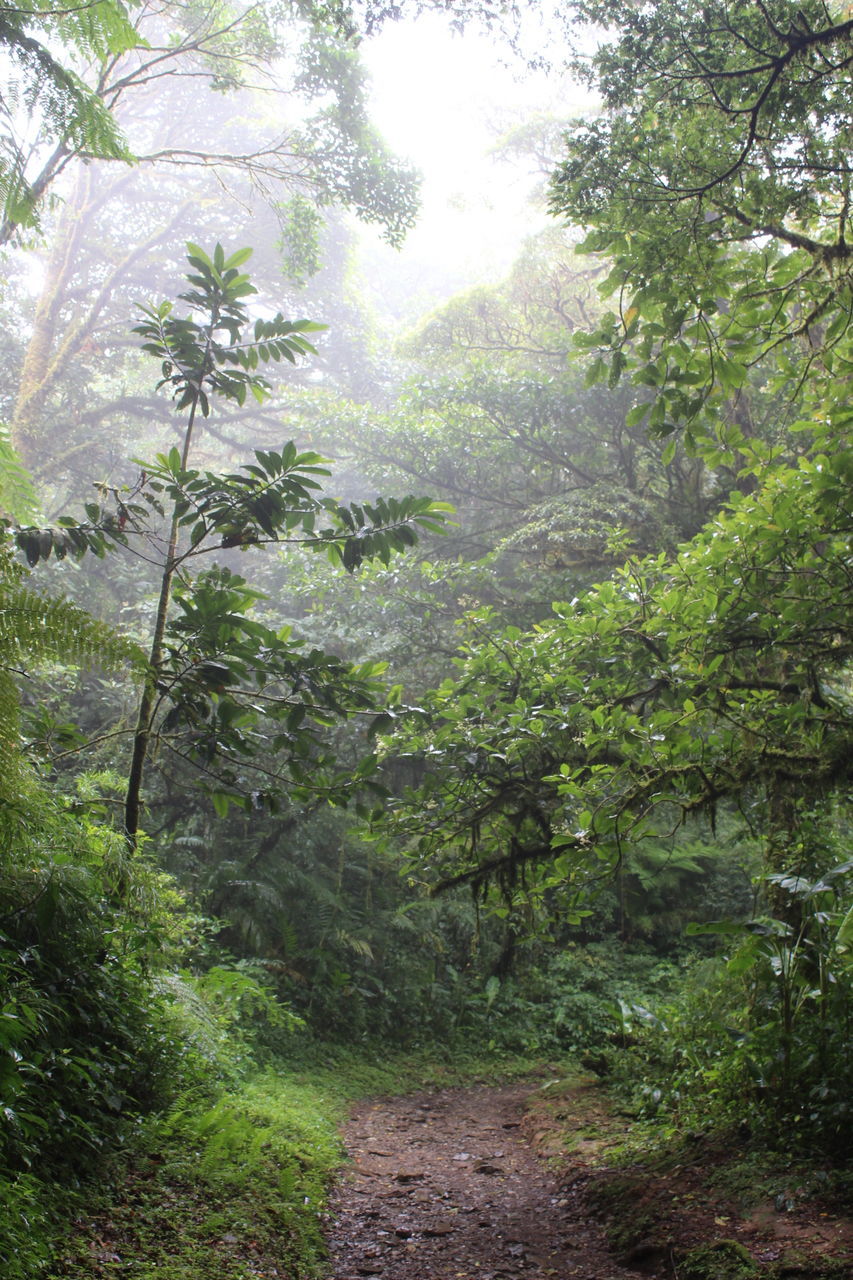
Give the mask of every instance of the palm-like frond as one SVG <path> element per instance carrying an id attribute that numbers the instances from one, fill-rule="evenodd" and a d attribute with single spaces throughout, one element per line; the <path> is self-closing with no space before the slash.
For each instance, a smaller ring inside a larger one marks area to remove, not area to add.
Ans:
<path id="1" fill-rule="evenodd" d="M 40 114 L 47 137 L 86 157 L 132 160 L 120 129 L 108 107 L 73 69 L 74 58 L 95 61 L 122 54 L 143 43 L 119 0 L 103 0 L 69 5 L 60 11 L 40 0 L 19 0 L 15 7 L 4 8 L 0 14 L 0 43 L 8 52 L 8 71 L 2 88 L 3 100 L 23 111 Z M 16 224 L 32 225 L 40 192 L 30 187 L 25 178 L 23 153 L 9 131 L 0 139 L 0 192 L 5 216 Z M 62 60 L 51 50 L 58 40 L 63 48 Z"/>
<path id="2" fill-rule="evenodd" d="M 0 796 L 7 792 L 19 765 L 19 703 L 18 680 L 25 678 L 30 664 L 49 659 L 85 665 L 94 661 L 109 669 L 128 663 L 141 670 L 145 660 L 139 648 L 78 606 L 61 598 L 51 598 L 31 589 L 27 584 L 25 570 L 13 559 L 9 548 L 0 544 Z"/>

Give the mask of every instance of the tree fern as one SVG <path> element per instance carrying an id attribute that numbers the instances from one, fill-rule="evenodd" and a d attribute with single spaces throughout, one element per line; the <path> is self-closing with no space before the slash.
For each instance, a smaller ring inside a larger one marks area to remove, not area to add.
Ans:
<path id="1" fill-rule="evenodd" d="M 60 598 L 50 598 L 31 589 L 26 582 L 27 572 L 12 557 L 9 546 L 0 542 L 0 799 L 15 790 L 14 779 L 19 776 L 19 704 L 18 681 L 26 676 L 29 664 L 47 659 L 82 664 L 96 662 L 111 669 L 128 662 L 141 671 L 144 659 L 139 648 L 71 602 Z"/>

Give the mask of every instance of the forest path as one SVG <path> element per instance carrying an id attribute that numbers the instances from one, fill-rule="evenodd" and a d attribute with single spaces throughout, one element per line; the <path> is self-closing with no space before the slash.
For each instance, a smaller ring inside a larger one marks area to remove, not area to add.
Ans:
<path id="1" fill-rule="evenodd" d="M 529 1083 L 444 1090 L 362 1103 L 353 1113 L 343 1135 L 354 1166 L 331 1197 L 328 1239 L 333 1280 L 353 1280 L 373 1276 L 388 1280 L 560 1280 L 623 1280 L 627 1273 L 615 1263 L 597 1226 L 583 1213 L 578 1189 L 564 1188 L 535 1152 L 526 1131 L 525 1102 L 537 1087 Z"/>

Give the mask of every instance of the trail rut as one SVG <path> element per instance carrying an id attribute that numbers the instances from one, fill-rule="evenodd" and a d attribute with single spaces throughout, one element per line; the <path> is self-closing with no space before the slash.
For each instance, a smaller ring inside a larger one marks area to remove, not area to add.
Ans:
<path id="1" fill-rule="evenodd" d="M 331 1200 L 328 1239 L 333 1280 L 357 1280 L 372 1276 L 393 1280 L 541 1280 L 557 1276 L 562 1280 L 624 1280 L 627 1274 L 609 1254 L 598 1227 L 582 1212 L 579 1190 L 562 1187 L 530 1145 L 525 1132 L 524 1103 L 534 1087 L 529 1084 L 431 1092 L 362 1104 L 353 1114 L 344 1135 L 353 1164 Z"/>

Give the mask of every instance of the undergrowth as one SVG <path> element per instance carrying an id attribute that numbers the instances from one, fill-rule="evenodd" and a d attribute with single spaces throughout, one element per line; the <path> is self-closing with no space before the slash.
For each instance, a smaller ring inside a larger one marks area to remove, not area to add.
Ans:
<path id="1" fill-rule="evenodd" d="M 117 1171 L 95 1214 L 83 1221 L 48 1275 L 80 1280 L 117 1273 L 139 1280 L 236 1280 L 263 1275 L 307 1276 L 315 1272 L 322 1252 L 321 1223 L 326 1185 L 343 1158 L 336 1129 L 343 1103 L 327 1091 L 267 1070 L 220 1097 L 213 1105 L 199 1105 L 190 1098 L 181 1099 L 163 1116 L 148 1123 L 130 1167 Z"/>

